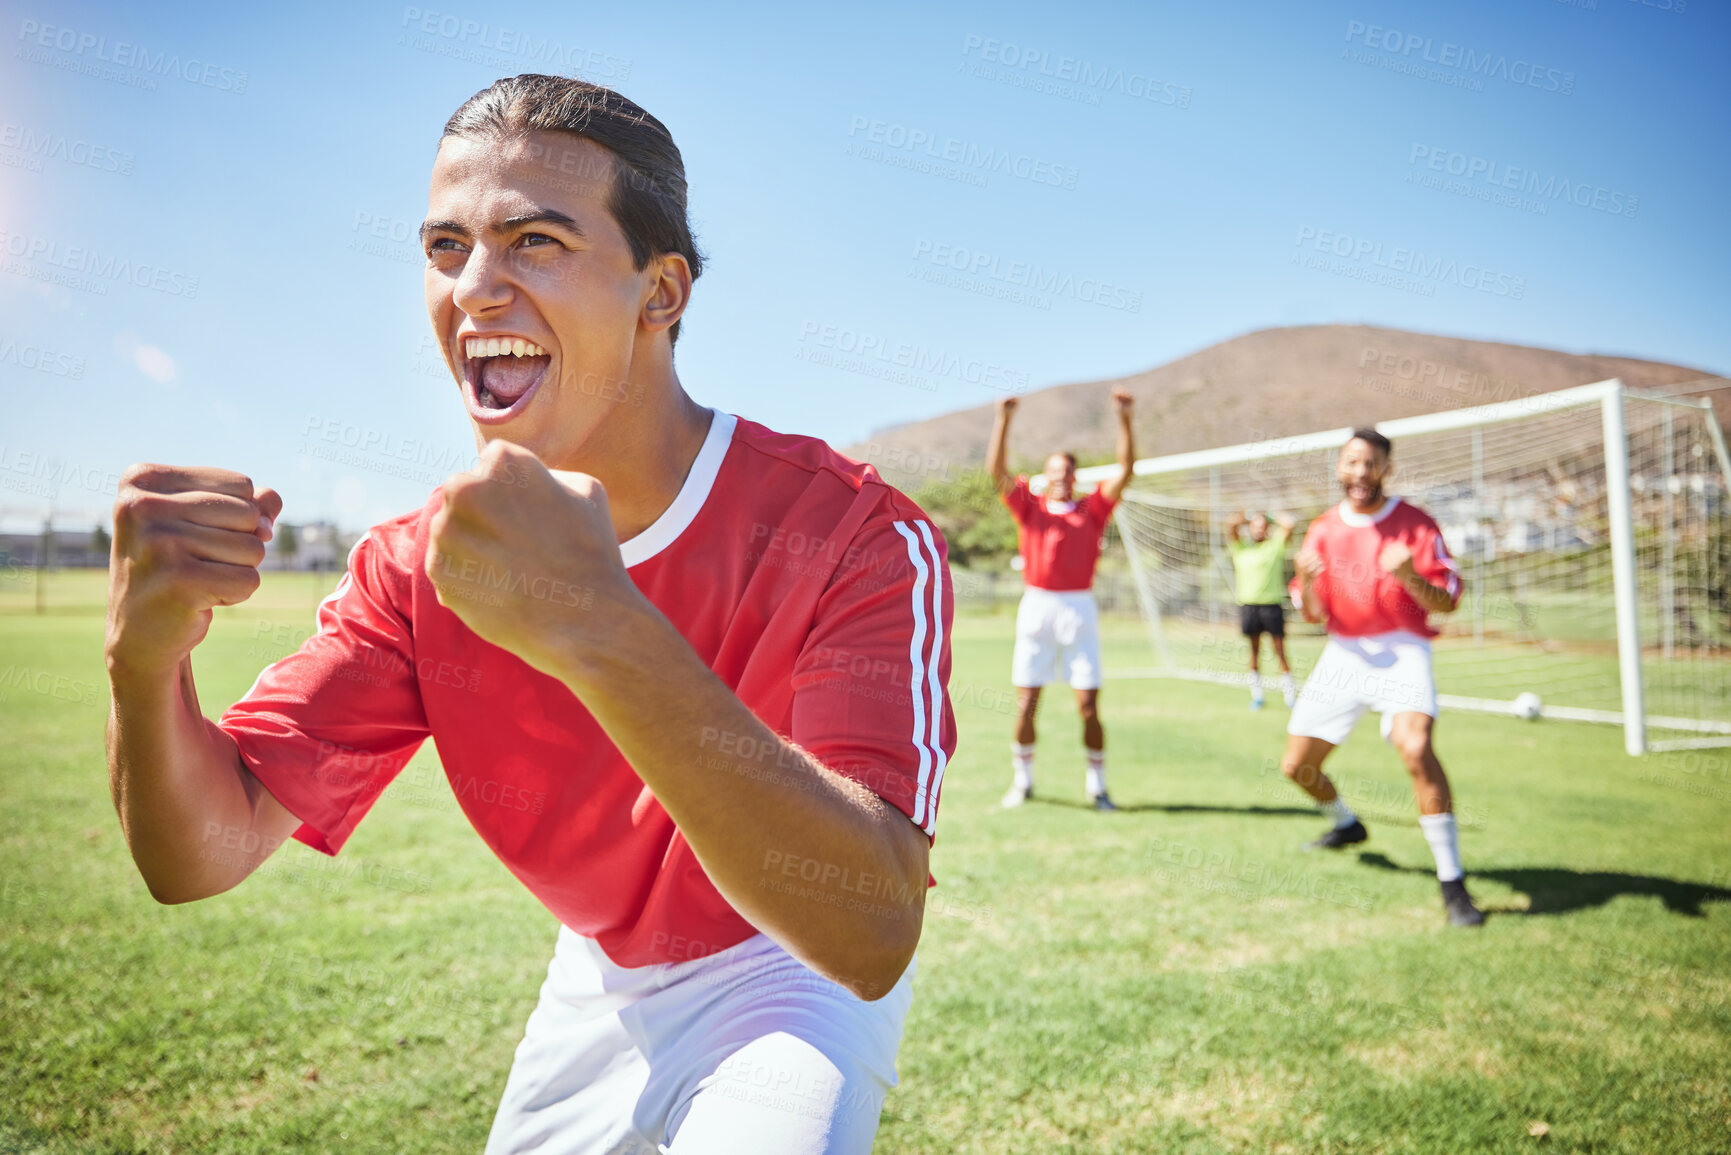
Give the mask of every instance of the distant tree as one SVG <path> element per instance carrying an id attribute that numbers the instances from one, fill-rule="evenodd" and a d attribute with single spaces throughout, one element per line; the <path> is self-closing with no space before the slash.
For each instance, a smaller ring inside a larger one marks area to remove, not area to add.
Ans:
<path id="1" fill-rule="evenodd" d="M 978 469 L 968 471 L 957 478 L 928 482 L 913 493 L 914 499 L 945 534 L 952 563 L 972 568 L 997 568 L 1006 565 L 1017 549 L 1016 526 L 996 492 L 988 475 Z"/>
<path id="2" fill-rule="evenodd" d="M 294 526 L 288 522 L 276 527 L 277 552 L 286 562 L 292 560 L 298 551 L 299 545 L 298 537 Z"/>
<path id="3" fill-rule="evenodd" d="M 104 559 L 110 553 L 112 541 L 111 536 L 101 523 L 97 523 L 92 531 L 91 545 L 92 551 Z"/>

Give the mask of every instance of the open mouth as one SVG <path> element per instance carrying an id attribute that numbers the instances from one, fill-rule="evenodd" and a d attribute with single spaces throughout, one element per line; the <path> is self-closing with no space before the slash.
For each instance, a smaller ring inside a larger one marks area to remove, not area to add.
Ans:
<path id="1" fill-rule="evenodd" d="M 545 349 L 520 337 L 474 337 L 463 337 L 463 372 L 465 384 L 477 410 L 504 416 L 525 400 L 542 380 L 550 366 L 551 358 Z"/>

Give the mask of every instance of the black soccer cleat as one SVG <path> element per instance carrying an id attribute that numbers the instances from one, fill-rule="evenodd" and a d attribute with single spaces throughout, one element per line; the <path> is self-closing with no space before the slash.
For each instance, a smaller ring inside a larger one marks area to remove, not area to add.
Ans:
<path id="1" fill-rule="evenodd" d="M 1106 792 L 1090 796 L 1090 806 L 1097 811 L 1108 812 L 1119 810 Z"/>
<path id="2" fill-rule="evenodd" d="M 1458 927 L 1476 927 L 1484 924 L 1485 916 L 1476 906 L 1464 886 L 1464 878 L 1440 882 L 1442 897 L 1449 924 Z"/>
<path id="3" fill-rule="evenodd" d="M 1324 849 L 1340 849 L 1346 846 L 1366 841 L 1369 833 L 1360 820 L 1355 820 L 1344 827 L 1335 827 L 1305 846 L 1305 850 Z"/>

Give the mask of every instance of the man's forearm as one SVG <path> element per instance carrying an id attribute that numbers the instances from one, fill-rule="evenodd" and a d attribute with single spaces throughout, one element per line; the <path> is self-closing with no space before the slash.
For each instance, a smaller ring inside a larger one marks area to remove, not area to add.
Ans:
<path id="1" fill-rule="evenodd" d="M 153 896 L 166 904 L 190 901 L 225 891 L 244 879 L 287 834 L 280 820 L 257 842 L 239 837 L 254 832 L 263 803 L 281 809 L 242 766 L 235 741 L 199 713 L 189 658 L 173 670 L 142 672 L 111 671 L 112 704 L 106 736 L 111 792 L 128 847 Z"/>
<path id="2" fill-rule="evenodd" d="M 1007 466 L 1007 444 L 1011 417 L 1008 412 L 1000 410 L 996 415 L 988 447 L 987 460 L 987 471 L 1000 491 L 1007 489 L 1010 478 Z"/>
<path id="3" fill-rule="evenodd" d="M 1457 598 L 1445 588 L 1436 586 L 1414 571 L 1405 575 L 1396 575 L 1397 579 L 1409 593 L 1427 613 L 1450 613 L 1457 607 Z"/>
<path id="4" fill-rule="evenodd" d="M 719 892 L 740 914 L 813 969 L 869 998 L 882 997 L 904 971 L 916 945 L 922 923 L 928 841 L 905 815 L 862 786 L 824 768 L 757 718 L 702 661 L 670 623 L 646 601 L 617 615 L 624 644 L 576 657 L 566 681 L 671 816 Z"/>

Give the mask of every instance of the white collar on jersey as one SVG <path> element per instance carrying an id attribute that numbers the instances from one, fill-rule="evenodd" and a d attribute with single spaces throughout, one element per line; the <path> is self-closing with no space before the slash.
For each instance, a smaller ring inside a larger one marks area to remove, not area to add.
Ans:
<path id="1" fill-rule="evenodd" d="M 1339 516 L 1344 524 L 1354 527 L 1368 527 L 1380 523 L 1403 501 L 1400 497 L 1387 497 L 1382 508 L 1374 514 L 1362 514 L 1354 511 L 1346 500 L 1342 501 L 1338 507 Z"/>
<path id="2" fill-rule="evenodd" d="M 628 568 L 649 560 L 672 544 L 697 516 L 710 493 L 732 439 L 736 424 L 736 416 L 712 409 L 713 418 L 703 444 L 674 500 L 652 525 L 619 546 L 623 563 Z"/>

